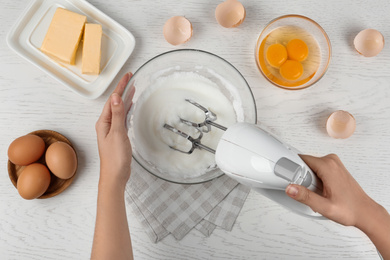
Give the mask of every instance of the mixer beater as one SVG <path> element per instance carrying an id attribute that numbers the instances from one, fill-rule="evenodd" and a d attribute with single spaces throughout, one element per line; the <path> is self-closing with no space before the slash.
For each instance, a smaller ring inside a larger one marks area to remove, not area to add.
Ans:
<path id="1" fill-rule="evenodd" d="M 182 118 L 181 117 L 179 121 L 187 125 L 195 128 L 199 133 L 198 137 L 195 138 L 179 130 L 168 124 L 164 124 L 163 127 L 184 138 L 191 142 L 191 147 L 188 151 L 184 151 L 171 146 L 169 147 L 172 149 L 183 153 L 190 154 L 196 149 L 202 149 L 214 154 L 215 154 L 215 150 L 201 143 L 201 140 L 203 136 L 203 133 L 207 133 L 211 131 L 211 125 L 222 130 L 226 132 L 227 128 L 214 122 L 217 120 L 217 116 L 215 113 L 196 102 L 190 99 L 185 99 L 185 101 L 193 105 L 201 110 L 205 113 L 205 119 L 203 122 L 199 123 L 192 122 Z"/>

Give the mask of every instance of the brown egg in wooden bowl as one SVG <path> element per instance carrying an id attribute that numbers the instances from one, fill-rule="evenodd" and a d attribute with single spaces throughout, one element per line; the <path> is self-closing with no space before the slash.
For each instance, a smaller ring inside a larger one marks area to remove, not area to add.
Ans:
<path id="1" fill-rule="evenodd" d="M 77 169 L 77 154 L 71 142 L 66 137 L 59 133 L 51 130 L 37 130 L 15 140 L 10 144 L 8 152 L 9 159 L 8 162 L 8 173 L 11 181 L 22 197 L 26 199 L 32 199 L 36 198 L 41 199 L 51 198 L 59 194 L 69 187 L 76 175 Z M 20 178 L 24 187 L 20 187 L 22 184 L 17 182 L 25 169 L 25 176 L 28 171 L 28 177 L 24 176 Z M 41 154 L 37 160 L 34 154 L 34 150 Z M 41 148 L 42 145 L 39 140 L 41 138 L 44 142 L 44 152 Z M 35 157 L 33 160 L 28 160 L 22 157 Z M 23 147 L 23 141 L 30 146 L 30 147 Z M 45 167 L 49 170 L 50 177 L 48 177 Z M 40 137 L 40 138 L 32 138 L 31 135 Z M 36 146 L 36 149 L 32 149 L 31 146 Z M 46 184 L 50 181 L 48 188 Z M 64 170 L 69 172 L 64 174 Z M 33 187 L 35 184 L 39 188 Z M 40 195 L 33 196 L 34 193 Z M 65 162 L 66 165 L 60 165 Z M 42 189 L 45 190 L 42 195 Z M 15 164 L 16 160 L 18 164 Z"/>

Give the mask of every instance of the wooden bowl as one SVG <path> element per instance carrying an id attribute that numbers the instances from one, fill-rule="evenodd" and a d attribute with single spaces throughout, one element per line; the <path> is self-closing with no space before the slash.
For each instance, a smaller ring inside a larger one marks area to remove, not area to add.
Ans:
<path id="1" fill-rule="evenodd" d="M 51 177 L 51 181 L 49 186 L 45 193 L 37 199 L 44 199 L 53 197 L 59 194 L 69 187 L 75 177 L 77 171 L 76 167 L 76 172 L 71 178 L 67 179 L 61 179 L 57 177 L 52 173 L 50 171 Z M 49 146 L 53 143 L 59 141 L 64 142 L 70 145 L 76 154 L 76 152 L 73 146 L 69 140 L 64 136 L 57 132 L 50 130 L 39 130 L 29 133 L 36 135 L 40 137 L 44 140 L 45 144 L 45 151 L 46 151 Z M 17 182 L 18 178 L 23 170 L 27 166 L 21 166 L 13 164 L 9 159 L 8 162 L 8 173 L 12 183 L 17 188 Z M 44 164 L 47 167 L 45 160 L 45 152 L 39 160 L 36 162 Z"/>

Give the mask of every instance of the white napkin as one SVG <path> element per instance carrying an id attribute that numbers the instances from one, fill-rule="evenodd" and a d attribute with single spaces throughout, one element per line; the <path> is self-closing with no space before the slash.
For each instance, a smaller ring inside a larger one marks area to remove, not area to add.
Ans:
<path id="1" fill-rule="evenodd" d="M 136 216 L 145 228 L 145 230 L 153 242 L 158 242 L 171 233 L 178 240 L 182 239 L 186 234 L 194 228 L 198 230 L 206 236 L 209 236 L 217 226 L 229 231 L 231 230 L 249 192 L 249 188 L 237 183 L 236 181 L 224 175 L 211 181 L 205 183 L 192 185 L 184 185 L 171 183 L 158 178 L 154 176 L 142 168 L 139 164 L 134 161 L 132 165 L 132 172 L 130 180 L 127 184 L 126 191 L 126 200 L 132 207 Z"/>

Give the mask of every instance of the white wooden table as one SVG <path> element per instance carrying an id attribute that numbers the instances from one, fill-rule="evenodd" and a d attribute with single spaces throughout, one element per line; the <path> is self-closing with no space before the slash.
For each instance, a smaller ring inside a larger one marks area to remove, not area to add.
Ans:
<path id="1" fill-rule="evenodd" d="M 0 259 L 88 259 L 90 254 L 94 229 L 99 163 L 94 125 L 106 100 L 123 74 L 128 71 L 134 71 L 147 60 L 160 53 L 179 48 L 198 48 L 214 53 L 230 61 L 244 76 L 252 88 L 258 107 L 258 120 L 280 137 L 303 152 L 315 155 L 337 153 L 367 193 L 390 211 L 390 71 L 390 49 L 387 43 L 378 57 L 364 58 L 353 50 L 353 38 L 361 29 L 374 28 L 382 32 L 386 40 L 390 41 L 390 2 L 386 0 L 366 1 L 249 0 L 242 0 L 248 13 L 245 22 L 237 29 L 225 29 L 217 24 L 213 13 L 219 1 L 200 0 L 192 1 L 89 0 L 92 4 L 132 32 L 137 40 L 134 52 L 107 91 L 97 100 L 89 100 L 78 96 L 52 78 L 19 57 L 6 46 L 6 34 L 27 5 L 26 1 L 1 0 L 0 7 L 0 168 Z M 152 244 L 129 207 L 128 214 L 135 259 L 378 259 L 375 248 L 366 236 L 355 228 L 342 226 L 330 221 L 310 220 L 294 214 L 262 196 L 251 192 L 231 233 L 218 229 L 207 239 L 194 230 L 179 242 L 170 236 L 156 244 Z M 299 91 L 289 91 L 276 88 L 266 81 L 255 66 L 254 47 L 258 34 L 271 19 L 290 13 L 305 15 L 317 21 L 327 32 L 332 43 L 333 55 L 330 67 L 324 78 L 310 88 Z M 79 158 L 79 169 L 75 181 L 65 192 L 51 199 L 27 201 L 20 198 L 7 175 L 7 147 L 17 137 L 38 129 L 49 129 L 57 131 L 68 137 L 76 147 Z M 355 116 L 357 123 L 356 133 L 347 140 L 333 140 L 325 133 L 325 122 L 328 115 L 338 109 L 347 110 Z M 174 15 L 184 15 L 193 23 L 194 37 L 187 43 L 178 47 L 171 46 L 163 39 L 162 28 L 165 21 Z"/>

